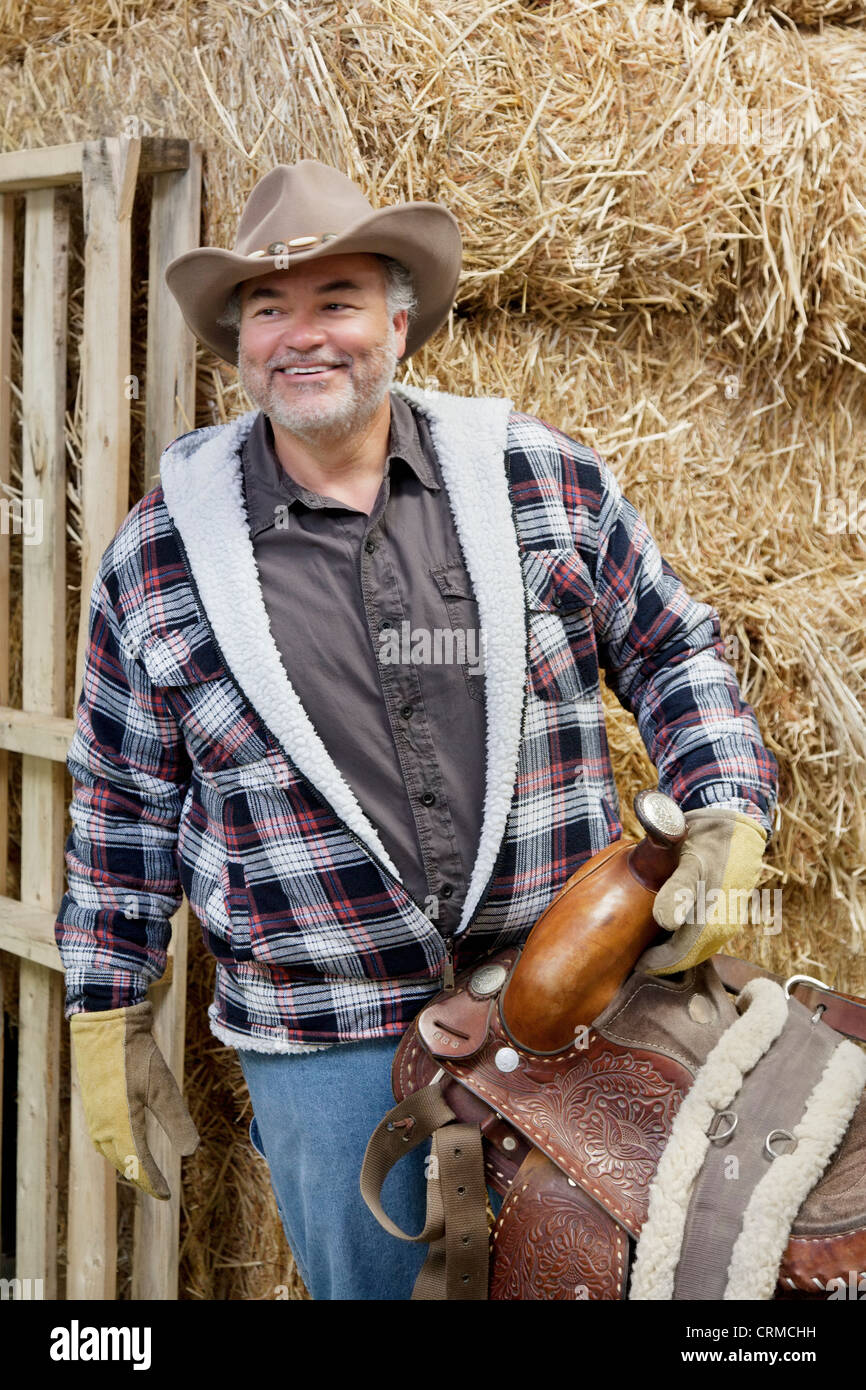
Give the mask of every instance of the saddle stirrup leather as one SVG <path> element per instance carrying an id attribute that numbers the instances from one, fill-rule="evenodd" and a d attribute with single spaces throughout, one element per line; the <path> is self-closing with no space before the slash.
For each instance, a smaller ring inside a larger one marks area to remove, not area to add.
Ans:
<path id="1" fill-rule="evenodd" d="M 677 976 L 652 977 L 631 968 L 652 936 L 647 920 L 658 881 L 647 846 L 674 852 L 682 842 L 675 804 L 656 792 L 639 794 L 636 808 L 648 833 L 640 847 L 621 839 L 588 861 L 561 889 L 520 948 L 513 947 L 462 973 L 421 1011 L 397 1047 L 391 1075 L 396 1105 L 369 1140 L 361 1175 L 363 1198 L 384 1227 L 400 1238 L 430 1243 L 430 1252 L 412 1293 L 414 1299 L 596 1300 L 825 1298 L 866 1266 L 866 1054 L 847 1038 L 866 1039 L 866 1003 L 801 975 L 786 982 L 744 961 L 719 955 Z M 430 1138 L 426 1227 L 415 1237 L 400 1231 L 383 1211 L 379 1195 L 385 1176 L 400 1156 Z M 619 906 L 620 974 L 610 952 L 610 915 L 604 933 L 595 927 L 613 893 Z M 486 1183 L 505 1199 L 488 1240 Z M 566 965 L 579 963 L 570 989 Z"/>

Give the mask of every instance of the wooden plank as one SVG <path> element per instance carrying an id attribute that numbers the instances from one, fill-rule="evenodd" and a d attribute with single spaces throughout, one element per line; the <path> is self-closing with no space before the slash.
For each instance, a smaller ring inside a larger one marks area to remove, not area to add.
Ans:
<path id="1" fill-rule="evenodd" d="M 140 141 L 102 139 L 84 144 L 83 185 L 85 241 L 84 268 L 84 340 L 82 350 L 83 408 L 82 471 L 82 540 L 81 609 L 76 657 L 76 691 L 80 690 L 88 632 L 88 612 L 84 596 L 89 594 L 98 563 L 128 511 L 129 473 L 130 403 L 127 390 L 130 367 L 131 246 L 130 222 Z"/>
<path id="2" fill-rule="evenodd" d="M 17 150 L 0 155 L 0 192 L 13 193 L 72 184 L 80 180 L 82 146 L 80 141 L 61 145 L 25 150 Z"/>
<path id="3" fill-rule="evenodd" d="M 62 716 L 42 714 L 32 711 L 23 711 L 3 704 L 0 708 L 0 749 L 25 753 L 48 760 L 64 763 L 75 731 L 75 720 Z"/>
<path id="4" fill-rule="evenodd" d="M 164 270 L 174 257 L 199 245 L 201 173 L 201 146 L 191 144 L 187 172 L 154 177 L 150 225 L 148 328 L 147 343 L 145 487 L 156 482 L 161 451 L 179 434 L 195 426 L 195 342 L 164 282 Z M 133 1298 L 137 1300 L 172 1300 L 177 1298 L 181 1181 L 181 1159 L 150 1115 L 146 1129 L 154 1157 L 165 1176 L 172 1194 L 169 1202 L 159 1202 L 137 1193 L 133 1253 Z M 172 919 L 174 978 L 171 988 L 152 994 L 154 1006 L 154 1036 L 179 1085 L 183 1087 L 189 906 L 186 897 Z"/>
<path id="5" fill-rule="evenodd" d="M 0 899 L 0 949 L 37 963 L 48 969 L 62 971 L 62 961 L 56 945 L 54 930 L 56 911 L 50 911 L 3 895 Z"/>
<path id="6" fill-rule="evenodd" d="M 64 714 L 65 636 L 65 511 L 66 469 L 64 430 L 66 387 L 66 323 L 68 255 L 68 210 L 64 195 L 47 188 L 27 195 L 24 282 L 22 421 L 22 496 L 32 502 L 41 522 L 40 544 L 22 546 L 22 702 L 25 709 L 52 714 Z M 60 1026 L 62 1022 L 62 980 L 59 973 L 29 959 L 20 965 L 19 1064 L 19 1118 L 17 1164 L 17 1278 L 42 1278 L 45 1298 L 57 1297 L 56 1243 Z M 58 764 L 25 754 L 22 758 L 21 855 L 21 903 L 54 910 L 63 892 L 64 769 Z"/>
<path id="7" fill-rule="evenodd" d="M 60 1029 L 62 1024 L 63 981 L 60 973 L 27 961 L 21 961 L 19 983 L 19 1025 L 16 1253 L 16 1278 L 42 1279 L 45 1298 L 57 1299 L 57 1192 L 58 1170 Z"/>
<path id="8" fill-rule="evenodd" d="M 11 152 L 0 155 L 0 193 L 28 192 L 35 189 L 77 184 L 81 178 L 84 147 L 80 142 Z M 188 141 L 155 137 L 142 137 L 139 174 L 154 174 L 172 170 L 181 170 L 187 167 Z"/>
<path id="9" fill-rule="evenodd" d="M 74 689 L 81 692 L 90 616 L 84 598 L 90 592 L 96 567 L 128 511 L 129 475 L 130 401 L 126 388 L 130 370 L 131 216 L 142 141 L 129 139 L 103 139 L 85 143 L 81 162 L 85 235 L 84 324 L 82 367 L 84 414 L 82 456 L 82 602 L 79 620 Z M 92 1146 L 84 1117 L 77 1075 L 73 1074 L 71 1084 L 67 1299 L 110 1300 L 116 1295 L 116 1173 Z"/>
<path id="10" fill-rule="evenodd" d="M 145 430 L 145 491 L 157 482 L 161 452 L 179 435 L 195 427 L 195 341 L 164 278 L 165 268 L 174 258 L 199 245 L 202 162 L 201 145 L 191 143 L 187 171 L 154 176 L 150 221 Z"/>
<path id="11" fill-rule="evenodd" d="M 191 142 L 183 138 L 143 136 L 141 140 L 141 155 L 138 175 L 154 175 L 185 170 L 189 167 Z"/>

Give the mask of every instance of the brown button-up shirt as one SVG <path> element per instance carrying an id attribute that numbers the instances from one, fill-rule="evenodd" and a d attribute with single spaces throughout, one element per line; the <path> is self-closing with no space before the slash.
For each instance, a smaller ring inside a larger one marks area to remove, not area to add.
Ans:
<path id="1" fill-rule="evenodd" d="M 477 608 L 426 421 L 401 398 L 390 393 L 391 423 L 383 480 L 370 515 L 345 502 L 304 489 L 281 467 L 268 418 L 260 413 L 245 444 L 242 459 L 245 496 L 251 538 L 272 633 L 291 682 L 333 760 L 378 833 L 411 896 L 448 937 L 458 926 L 480 835 L 485 779 L 485 690 Z"/>

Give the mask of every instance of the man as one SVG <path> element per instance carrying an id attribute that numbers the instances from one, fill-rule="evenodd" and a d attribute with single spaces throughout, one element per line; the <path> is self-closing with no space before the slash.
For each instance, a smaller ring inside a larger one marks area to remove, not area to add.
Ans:
<path id="1" fill-rule="evenodd" d="M 394 370 L 445 322 L 459 279 L 461 242 L 455 218 L 436 203 L 414 203 L 374 211 L 359 189 L 338 172 L 308 159 L 272 170 L 250 194 L 233 252 L 204 247 L 172 262 L 166 278 L 196 336 L 238 368 L 256 412 L 176 439 L 161 458 L 161 482 L 132 509 L 103 557 L 93 586 L 87 667 L 68 764 L 75 780 L 66 892 L 56 921 L 78 1070 L 92 1138 L 115 1165 L 156 1197 L 169 1193 L 143 1139 L 147 1103 L 184 1154 L 198 1141 L 185 1105 L 152 1039 L 147 986 L 164 971 L 170 919 L 185 889 L 217 964 L 212 1032 L 238 1051 L 253 1103 L 252 1142 L 267 1159 L 287 1238 L 313 1298 L 408 1298 L 425 1251 L 387 1237 L 360 1201 L 358 1177 L 366 1140 L 392 1102 L 388 1073 L 396 1042 L 422 1005 L 460 970 L 524 937 L 568 876 L 621 832 L 600 696 L 599 669 L 637 720 L 660 782 L 690 816 L 689 851 L 657 900 L 656 917 L 669 934 L 644 957 L 643 967 L 665 974 L 706 958 L 736 929 L 737 921 L 676 919 L 677 891 L 752 889 L 772 819 L 777 770 L 722 653 L 717 615 L 688 596 L 598 454 L 500 399 L 459 397 L 394 385 Z M 400 1226 L 421 1230 L 425 1205 L 422 1151 L 389 1175 L 385 1205 Z"/>

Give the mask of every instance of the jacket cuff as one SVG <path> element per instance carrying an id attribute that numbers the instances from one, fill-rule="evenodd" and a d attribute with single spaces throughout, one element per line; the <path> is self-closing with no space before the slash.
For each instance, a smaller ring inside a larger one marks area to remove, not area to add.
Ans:
<path id="1" fill-rule="evenodd" d="M 731 786 L 705 786 L 679 805 L 682 811 L 705 809 L 734 809 L 748 816 L 762 828 L 766 835 L 765 850 L 769 845 L 773 835 L 775 802 L 767 802 L 766 798 L 758 793 L 740 796 L 733 794 Z"/>
<path id="2" fill-rule="evenodd" d="M 89 973 L 72 969 L 66 971 L 66 993 L 64 1013 L 66 1021 L 76 1014 L 106 1012 L 133 1007 L 147 1000 L 147 992 L 152 981 L 150 977 L 133 972 Z"/>

